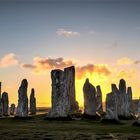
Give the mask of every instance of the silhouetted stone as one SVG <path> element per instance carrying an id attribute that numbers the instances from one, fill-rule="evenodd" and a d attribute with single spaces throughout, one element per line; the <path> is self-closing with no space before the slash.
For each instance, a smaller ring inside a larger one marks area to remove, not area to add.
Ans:
<path id="1" fill-rule="evenodd" d="M 120 108 L 120 111 L 118 113 L 119 116 L 127 116 L 127 110 L 126 112 L 127 104 L 127 100 L 126 87 L 126 83 L 124 79 L 121 79 L 119 85 L 119 89 L 118 100 Z"/>
<path id="2" fill-rule="evenodd" d="M 33 88 L 31 89 L 30 102 L 30 113 L 31 115 L 35 115 L 36 113 L 36 103 L 35 92 Z"/>
<path id="3" fill-rule="evenodd" d="M 112 120 L 118 120 L 117 107 L 117 98 L 116 93 L 112 93 L 112 92 L 108 94 L 107 93 L 106 100 L 106 114 L 105 119 Z"/>
<path id="4" fill-rule="evenodd" d="M 1 81 L 0 83 L 0 118 L 3 114 L 2 108 L 2 104 L 1 93 L 1 88 L 2 90 L 1 85 Z"/>
<path id="5" fill-rule="evenodd" d="M 15 104 L 11 104 L 10 111 L 10 115 L 14 115 L 15 113 Z"/>
<path id="6" fill-rule="evenodd" d="M 8 93 L 4 92 L 2 94 L 2 106 L 3 114 L 4 116 L 8 116 L 9 115 L 8 110 L 9 112 L 9 104 Z"/>
<path id="7" fill-rule="evenodd" d="M 95 116 L 96 114 L 96 90 L 94 86 L 89 82 L 89 79 L 86 79 L 85 83 L 83 87 L 84 99 L 84 114 L 92 116 Z"/>
<path id="8" fill-rule="evenodd" d="M 131 116 L 132 110 L 131 111 L 132 105 L 132 89 L 133 88 L 129 87 L 127 89 L 127 104 L 126 108 L 127 106 L 126 111 L 126 116 Z"/>
<path id="9" fill-rule="evenodd" d="M 102 99 L 102 94 L 101 87 L 99 86 L 96 87 L 97 95 L 97 105 L 96 110 L 99 114 L 103 113 Z"/>
<path id="10" fill-rule="evenodd" d="M 72 114 L 73 114 L 79 110 L 78 102 L 76 101 L 75 92 L 75 67 L 73 66 L 69 67 L 68 67 L 64 69 L 64 80 L 65 88 L 64 90 L 65 94 L 63 94 L 67 97 L 64 97 L 69 99 L 67 100 L 65 101 L 68 102 L 70 108 L 69 109 L 69 115 Z M 67 104 L 66 102 L 65 104 Z"/>
<path id="11" fill-rule="evenodd" d="M 21 86 L 19 87 L 18 94 L 18 103 L 16 115 L 18 117 L 27 117 L 28 115 L 28 100 L 27 93 L 28 83 L 26 79 L 23 79 L 21 83 Z"/>

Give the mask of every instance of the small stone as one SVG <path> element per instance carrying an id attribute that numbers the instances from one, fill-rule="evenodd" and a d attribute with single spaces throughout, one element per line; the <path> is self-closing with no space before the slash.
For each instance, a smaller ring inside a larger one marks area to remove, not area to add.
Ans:
<path id="1" fill-rule="evenodd" d="M 36 113 L 36 103 L 35 92 L 34 88 L 31 89 L 30 102 L 30 113 L 31 115 L 35 115 Z"/>
<path id="2" fill-rule="evenodd" d="M 10 111 L 10 115 L 14 115 L 15 113 L 15 104 L 11 104 Z"/>

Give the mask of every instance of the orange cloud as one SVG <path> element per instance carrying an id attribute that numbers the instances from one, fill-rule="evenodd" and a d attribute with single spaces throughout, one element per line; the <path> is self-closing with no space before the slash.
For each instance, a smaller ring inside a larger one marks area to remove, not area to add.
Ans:
<path id="1" fill-rule="evenodd" d="M 64 58 L 55 58 L 57 59 L 47 58 L 35 57 L 34 60 L 33 64 L 23 64 L 22 66 L 23 68 L 27 68 L 33 70 L 34 73 L 37 74 L 46 74 L 47 70 L 58 69 L 62 69 L 66 67 L 68 67 L 72 65 L 76 65 L 74 61 L 72 60 L 64 60 Z M 76 66 L 76 74 L 78 79 L 79 77 L 79 79 L 86 76 L 86 72 L 87 73 L 91 74 L 96 72 L 96 73 L 105 75 L 106 76 L 110 74 L 111 72 L 108 66 L 109 65 L 101 64 L 96 65 L 92 64 L 88 64 L 84 66 Z"/>
<path id="2" fill-rule="evenodd" d="M 133 64 L 133 62 L 130 58 L 124 57 L 117 60 L 117 62 L 118 65 L 128 65 Z"/>
<path id="3" fill-rule="evenodd" d="M 80 67 L 76 67 L 77 77 L 80 78 L 87 76 L 86 75 L 86 73 L 92 74 L 95 73 L 102 74 L 106 76 L 112 73 L 111 72 L 111 71 L 109 67 L 107 66 L 109 65 L 101 64 L 95 65 L 91 64 L 87 64 L 87 65 Z"/>
<path id="4" fill-rule="evenodd" d="M 18 64 L 18 60 L 16 58 L 15 54 L 11 53 L 8 54 L 4 55 L 6 56 L 2 56 L 4 57 L 0 59 L 0 68 L 4 68 L 14 66 Z"/>

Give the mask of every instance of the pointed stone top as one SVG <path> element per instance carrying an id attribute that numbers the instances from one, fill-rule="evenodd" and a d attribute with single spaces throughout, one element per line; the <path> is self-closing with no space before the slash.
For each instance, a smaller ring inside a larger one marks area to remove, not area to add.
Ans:
<path id="1" fill-rule="evenodd" d="M 99 90 L 101 90 L 101 86 L 99 85 L 98 85 L 95 87 Z"/>
<path id="2" fill-rule="evenodd" d="M 21 86 L 25 87 L 29 86 L 28 85 L 27 79 L 23 79 L 21 83 Z"/>
<path id="3" fill-rule="evenodd" d="M 85 81 L 85 83 L 89 83 L 89 79 L 88 77 Z"/>
<path id="4" fill-rule="evenodd" d="M 122 93 L 126 93 L 126 83 L 124 79 L 121 79 L 119 85 L 119 91 L 124 92 Z"/>
<path id="5" fill-rule="evenodd" d="M 3 92 L 2 95 L 3 96 L 7 95 L 6 96 L 9 94 L 7 92 Z"/>
<path id="6" fill-rule="evenodd" d="M 33 87 L 31 90 L 31 96 L 35 97 L 33 96 L 35 96 L 35 91 Z"/>

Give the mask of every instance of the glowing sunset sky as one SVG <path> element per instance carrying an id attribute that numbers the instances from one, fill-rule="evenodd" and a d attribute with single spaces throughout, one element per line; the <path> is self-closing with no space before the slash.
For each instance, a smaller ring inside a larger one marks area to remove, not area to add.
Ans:
<path id="1" fill-rule="evenodd" d="M 103 99 L 105 100 L 105 94 L 111 91 L 110 86 L 111 83 L 115 83 L 118 85 L 119 80 L 123 77 L 126 81 L 128 86 L 132 85 L 133 93 L 133 98 L 138 98 L 140 95 L 140 2 L 137 0 L 111 0 L 101 0 L 97 1 L 91 0 L 76 0 L 76 2 L 68 0 L 64 1 L 60 0 L 29 0 L 27 3 L 27 0 L 0 0 L 0 80 L 2 83 L 2 91 L 8 91 L 10 103 L 17 103 L 18 92 L 18 88 L 22 79 L 25 78 L 29 81 L 28 94 L 30 94 L 30 90 L 33 86 L 36 92 L 37 102 L 37 106 L 50 106 L 51 102 L 51 87 L 50 70 L 57 68 L 63 69 L 63 68 L 74 64 L 76 68 L 76 97 L 80 105 L 83 105 L 83 96 L 82 87 L 87 76 L 89 78 L 91 83 L 96 86 L 100 84 L 103 92 Z"/>

